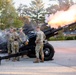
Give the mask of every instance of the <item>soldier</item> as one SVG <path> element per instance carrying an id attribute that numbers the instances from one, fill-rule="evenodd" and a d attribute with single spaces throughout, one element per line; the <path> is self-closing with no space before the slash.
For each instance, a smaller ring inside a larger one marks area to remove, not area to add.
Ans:
<path id="1" fill-rule="evenodd" d="M 17 32 L 16 33 L 16 29 L 14 29 L 12 39 L 13 37 L 12 48 L 12 54 L 14 54 L 18 52 L 19 52 L 19 41 L 21 41 L 22 43 L 22 41 Z M 14 62 L 15 60 L 19 61 L 19 57 L 14 57 L 13 60 Z"/>
<path id="2" fill-rule="evenodd" d="M 35 43 L 36 43 L 35 51 L 36 53 L 36 61 L 35 59 L 34 63 L 39 63 L 40 59 L 39 58 L 39 52 L 41 56 L 41 62 L 44 62 L 44 57 L 43 46 L 43 42 L 46 37 L 44 33 L 41 31 L 39 25 L 36 29 L 37 31 L 37 35 Z"/>
<path id="3" fill-rule="evenodd" d="M 12 47 L 11 43 L 13 42 L 12 36 L 13 30 L 13 28 L 10 28 L 10 31 L 6 33 L 7 37 L 7 43 L 8 55 L 12 54 L 11 53 L 11 45 Z"/>
<path id="4" fill-rule="evenodd" d="M 28 39 L 25 33 L 24 33 L 22 28 L 20 28 L 19 31 L 19 36 L 22 40 L 22 41 L 26 46 L 28 43 Z M 22 57 L 24 57 L 23 54 Z"/>
<path id="5" fill-rule="evenodd" d="M 22 42 L 27 41 L 28 41 L 28 39 L 24 32 L 23 33 L 23 29 L 21 27 L 19 31 L 19 36 L 22 40 Z"/>

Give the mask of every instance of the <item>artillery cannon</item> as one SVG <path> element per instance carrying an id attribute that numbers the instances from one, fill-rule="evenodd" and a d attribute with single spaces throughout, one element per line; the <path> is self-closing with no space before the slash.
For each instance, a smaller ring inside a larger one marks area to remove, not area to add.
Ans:
<path id="1" fill-rule="evenodd" d="M 4 59 L 9 59 L 7 58 L 15 57 L 23 55 L 26 55 L 30 57 L 35 57 L 35 43 L 36 35 L 35 28 L 31 27 L 31 25 L 26 25 L 22 28 L 24 28 L 24 32 L 28 37 L 29 42 L 28 45 L 24 45 L 20 47 L 20 52 L 15 54 L 12 54 L 8 56 L 9 55 L 1 57 L 0 56 L 0 61 Z M 61 27 L 57 29 L 52 28 L 47 26 L 47 24 L 42 25 L 41 30 L 45 33 L 47 40 L 49 37 L 59 34 L 57 32 L 63 29 L 64 28 L 65 28 L 72 25 L 76 24 L 76 23 L 72 23 L 74 24 L 71 24 L 67 26 Z M 44 49 L 43 47 L 44 53 L 44 58 L 45 60 L 49 60 L 53 59 L 55 51 L 54 50 L 53 46 L 46 40 L 44 42 Z M 3 51 L 0 51 L 1 52 L 7 52 L 7 41 L 4 33 L 0 32 L 0 49 Z M 3 37 L 3 35 L 4 35 L 4 36 Z M 2 38 L 1 39 L 1 37 L 2 37 Z"/>

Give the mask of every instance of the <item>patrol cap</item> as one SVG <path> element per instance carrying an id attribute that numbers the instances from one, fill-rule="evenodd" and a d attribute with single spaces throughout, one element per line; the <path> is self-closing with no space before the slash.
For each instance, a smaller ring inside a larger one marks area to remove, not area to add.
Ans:
<path id="1" fill-rule="evenodd" d="M 38 28 L 42 28 L 39 26 L 35 27 Z"/>
<path id="2" fill-rule="evenodd" d="M 16 31 L 16 28 L 14 28 L 13 31 Z"/>
<path id="3" fill-rule="evenodd" d="M 19 31 L 23 31 L 23 28 L 19 28 Z"/>
<path id="4" fill-rule="evenodd" d="M 19 28 L 19 30 L 23 30 L 23 28 Z"/>
<path id="5" fill-rule="evenodd" d="M 12 29 L 15 27 L 11 26 L 9 27 Z"/>

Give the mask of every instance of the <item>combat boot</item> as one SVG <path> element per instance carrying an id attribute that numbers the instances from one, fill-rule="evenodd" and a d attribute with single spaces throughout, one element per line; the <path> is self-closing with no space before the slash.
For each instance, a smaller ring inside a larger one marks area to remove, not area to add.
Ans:
<path id="1" fill-rule="evenodd" d="M 19 57 L 17 57 L 16 60 L 19 61 L 20 61 Z"/>
<path id="2" fill-rule="evenodd" d="M 16 60 L 16 58 L 13 58 L 12 61 L 15 62 Z"/>
<path id="3" fill-rule="evenodd" d="M 44 58 L 41 58 L 43 59 L 39 62 L 44 62 Z"/>
<path id="4" fill-rule="evenodd" d="M 32 63 L 39 63 L 40 61 L 37 57 L 36 60 Z"/>
<path id="5" fill-rule="evenodd" d="M 5 60 L 8 61 L 11 59 L 9 58 L 7 59 Z"/>

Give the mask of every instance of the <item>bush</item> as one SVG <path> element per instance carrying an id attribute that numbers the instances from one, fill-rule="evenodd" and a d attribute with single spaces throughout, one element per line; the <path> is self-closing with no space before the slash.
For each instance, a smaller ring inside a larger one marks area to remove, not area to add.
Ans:
<path id="1" fill-rule="evenodd" d="M 76 36 L 74 38 L 76 41 Z"/>
<path id="2" fill-rule="evenodd" d="M 66 35 L 65 40 L 76 40 L 76 36 L 67 36 Z"/>
<path id="3" fill-rule="evenodd" d="M 51 37 L 47 40 L 51 41 L 62 40 L 76 40 L 76 36 L 63 36 L 61 37 Z"/>
<path id="4" fill-rule="evenodd" d="M 65 40 L 65 38 L 63 37 L 53 37 L 49 38 L 49 41 L 53 41 L 60 40 Z"/>
<path id="5" fill-rule="evenodd" d="M 56 38 L 54 37 L 52 37 L 47 40 L 52 41 L 56 40 Z"/>

